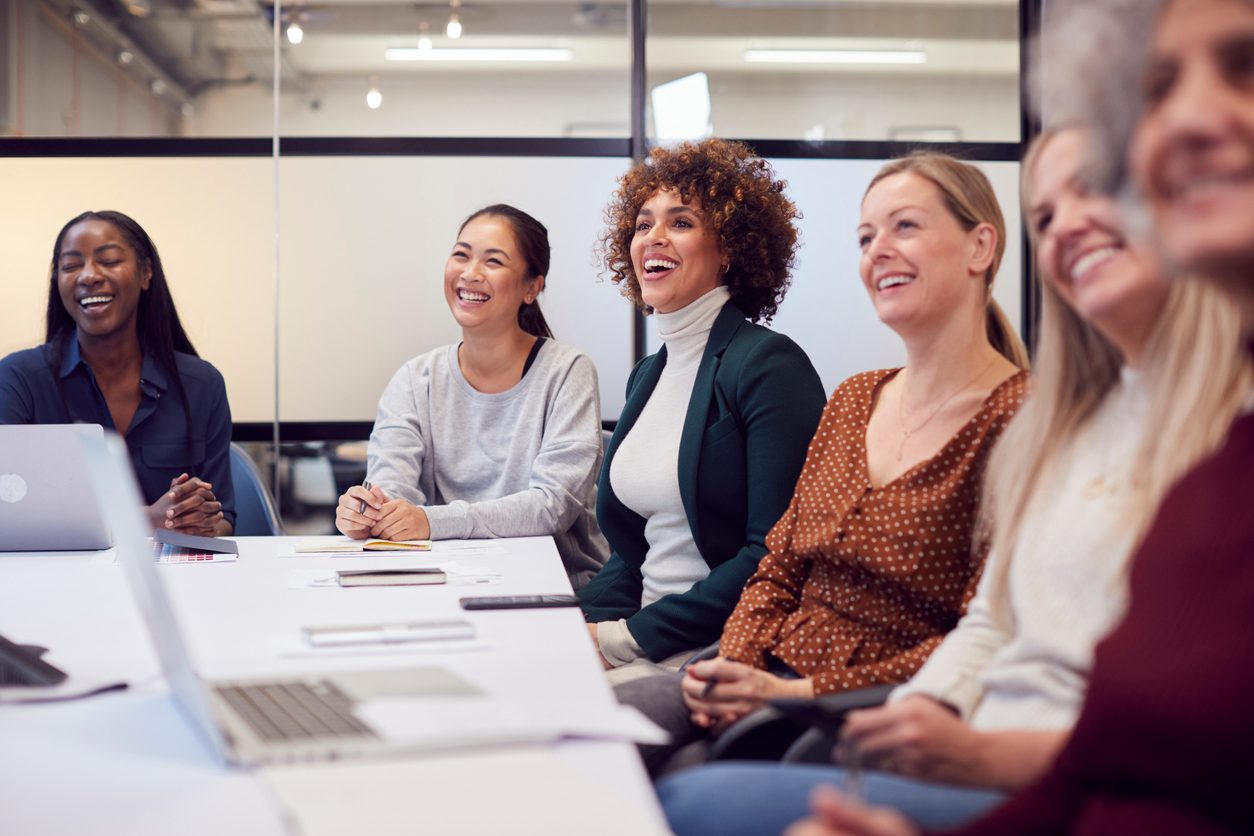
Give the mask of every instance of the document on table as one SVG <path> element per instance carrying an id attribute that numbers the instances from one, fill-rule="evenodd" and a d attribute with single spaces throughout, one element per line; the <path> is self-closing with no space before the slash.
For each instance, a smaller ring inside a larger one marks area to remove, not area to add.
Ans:
<path id="1" fill-rule="evenodd" d="M 497 555 L 506 553 L 506 549 L 490 540 L 409 541 L 427 547 L 419 549 L 388 549 L 380 550 L 363 548 L 363 542 L 344 537 L 330 536 L 301 539 L 293 543 L 280 544 L 278 556 L 285 558 L 308 558 L 315 557 L 354 558 L 373 557 L 394 558 L 417 553 L 440 556 L 450 555 Z"/>
<path id="2" fill-rule="evenodd" d="M 541 746 L 449 754 L 441 757 L 348 762 L 338 764 L 268 767 L 260 772 L 296 825 L 295 829 L 305 836 L 338 836 L 345 833 L 370 833 L 379 836 L 410 836 L 417 832 L 456 836 L 507 834 L 511 836 L 556 836 L 594 832 L 601 836 L 661 836 L 668 833 L 658 809 L 646 810 L 620 796 L 609 783 L 583 776 L 549 749 Z"/>
<path id="3" fill-rule="evenodd" d="M 469 567 L 452 561 L 424 565 L 417 568 L 438 568 L 444 571 L 447 585 L 473 585 L 498 583 L 501 579 L 500 573 L 494 571 Z M 317 588 L 346 589 L 338 583 L 336 569 L 293 569 L 288 572 L 287 588 L 292 589 Z M 397 566 L 390 561 L 384 565 L 390 569 L 407 568 Z M 351 587 L 348 591 L 357 591 L 363 587 Z"/>

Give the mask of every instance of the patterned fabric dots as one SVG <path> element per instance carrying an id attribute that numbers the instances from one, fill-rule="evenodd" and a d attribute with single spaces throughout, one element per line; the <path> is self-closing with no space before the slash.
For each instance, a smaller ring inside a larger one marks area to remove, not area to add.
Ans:
<path id="1" fill-rule="evenodd" d="M 788 509 L 766 538 L 769 552 L 748 582 L 720 640 L 721 656 L 765 669 L 769 653 L 804 676 L 813 676 L 816 694 L 902 681 L 910 677 L 958 621 L 974 593 L 987 551 L 987 543 L 972 544 L 982 474 L 992 447 L 1026 397 L 1028 372 L 1016 373 L 993 390 L 980 409 L 937 453 L 884 486 L 873 487 L 867 470 L 866 431 L 877 390 L 898 370 L 881 370 L 856 375 L 840 385 L 827 404 Z"/>

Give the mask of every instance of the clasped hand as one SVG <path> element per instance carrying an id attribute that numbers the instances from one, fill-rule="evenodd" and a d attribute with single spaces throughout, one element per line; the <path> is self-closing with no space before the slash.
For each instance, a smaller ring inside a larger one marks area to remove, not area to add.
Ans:
<path id="1" fill-rule="evenodd" d="M 719 657 L 695 663 L 687 668 L 681 684 L 684 701 L 691 713 L 692 721 L 698 726 L 720 730 L 761 708 L 771 699 L 790 698 L 812 698 L 814 694 L 812 679 L 786 679 L 745 664 Z"/>
<path id="2" fill-rule="evenodd" d="M 378 485 L 368 488 L 358 485 L 350 488 L 339 499 L 336 511 L 336 527 L 340 532 L 353 539 L 381 538 L 391 540 L 423 540 L 430 538 L 430 525 L 424 510 L 403 499 L 390 499 Z"/>
<path id="3" fill-rule="evenodd" d="M 196 536 L 216 536 L 229 533 L 220 504 L 212 490 L 212 484 L 184 473 L 170 481 L 170 489 L 155 501 L 148 509 L 150 521 L 154 528 L 162 528 Z"/>

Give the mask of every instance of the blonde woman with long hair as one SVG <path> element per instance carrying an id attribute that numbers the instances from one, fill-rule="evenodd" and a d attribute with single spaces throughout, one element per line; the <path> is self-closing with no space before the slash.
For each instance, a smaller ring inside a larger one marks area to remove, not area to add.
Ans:
<path id="1" fill-rule="evenodd" d="M 1085 693 L 1094 646 L 1126 610 L 1128 563 L 1159 502 L 1175 480 L 1219 443 L 1251 386 L 1250 367 L 1241 351 L 1239 318 L 1214 290 L 1196 283 L 1167 284 L 1149 254 L 1127 242 L 1115 201 L 1088 190 L 1082 165 L 1091 143 L 1084 130 L 1048 131 L 1033 144 L 1023 165 L 1024 210 L 1043 282 L 1043 309 L 1032 393 L 992 454 L 984 496 L 984 517 L 992 528 L 993 550 L 970 611 L 912 679 L 894 692 L 887 706 L 850 715 L 841 737 L 874 771 L 864 779 L 871 802 L 895 808 L 918 827 L 950 827 L 971 819 L 1044 773 L 1075 722 Z M 689 823 L 715 791 L 738 801 L 718 827 L 720 834 L 774 832 L 803 813 L 811 788 L 846 778 L 832 767 L 776 767 L 772 773 L 733 765 L 679 778 L 659 790 L 679 836 L 708 832 Z"/>

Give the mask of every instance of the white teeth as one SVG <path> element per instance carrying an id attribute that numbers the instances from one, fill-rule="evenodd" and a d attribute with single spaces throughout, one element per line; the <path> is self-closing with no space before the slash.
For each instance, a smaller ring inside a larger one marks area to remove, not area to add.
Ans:
<path id="1" fill-rule="evenodd" d="M 1229 189 L 1238 187 L 1241 181 L 1247 181 L 1254 177 L 1254 172 L 1246 171 L 1242 172 L 1214 173 L 1197 175 L 1176 187 L 1174 197 L 1185 200 L 1194 199 L 1203 199 L 1209 196 L 1222 193 Z"/>
<path id="2" fill-rule="evenodd" d="M 1070 277 L 1072 281 L 1078 281 L 1090 271 L 1119 253 L 1120 248 L 1115 246 L 1108 246 L 1091 251 L 1078 258 L 1073 264 L 1070 271 Z"/>
<path id="3" fill-rule="evenodd" d="M 96 295 L 98 296 L 85 297 L 79 300 L 79 305 L 85 307 L 94 304 L 103 304 L 112 301 L 113 296 L 109 295 Z"/>
<path id="4" fill-rule="evenodd" d="M 459 298 L 466 301 L 485 302 L 490 298 L 488 295 L 464 289 L 459 289 L 458 294 Z"/>
<path id="5" fill-rule="evenodd" d="M 678 263 L 667 259 L 657 258 L 649 258 L 644 263 L 644 270 L 654 269 L 667 270 L 676 268 Z"/>
<path id="6" fill-rule="evenodd" d="M 882 291 L 889 288 L 910 283 L 914 281 L 914 277 L 905 275 L 890 275 L 879 280 L 876 286 L 878 290 Z"/>

